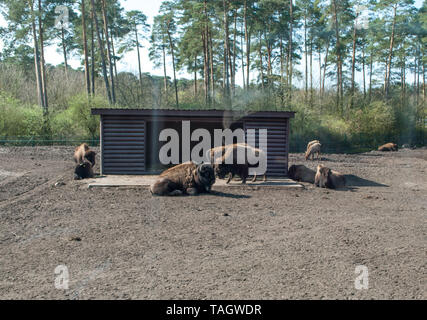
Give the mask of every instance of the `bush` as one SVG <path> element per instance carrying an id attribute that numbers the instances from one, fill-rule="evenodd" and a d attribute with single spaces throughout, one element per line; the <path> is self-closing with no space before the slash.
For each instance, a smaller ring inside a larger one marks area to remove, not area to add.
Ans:
<path id="1" fill-rule="evenodd" d="M 65 117 L 69 114 L 70 118 L 72 121 L 74 130 L 77 135 L 86 136 L 93 138 L 98 134 L 99 126 L 99 121 L 98 117 L 92 116 L 91 111 L 92 108 L 105 108 L 109 106 L 108 101 L 101 97 L 96 96 L 89 99 L 87 97 L 85 94 L 80 94 L 72 98 L 69 103 L 69 108 L 64 112 L 66 113 L 59 116 L 59 121 L 61 117 Z"/>
<path id="2" fill-rule="evenodd" d="M 396 135 L 396 122 L 394 110 L 391 106 L 381 101 L 375 101 L 365 108 L 353 111 L 350 118 L 350 124 L 349 131 L 354 141 L 361 145 L 375 147 L 389 140 L 393 140 Z"/>
<path id="3" fill-rule="evenodd" d="M 44 122 L 42 109 L 39 106 L 23 105 L 18 101 L 10 96 L 0 91 L 0 136 L 4 137 L 33 136 L 41 135 L 43 131 L 43 124 Z"/>

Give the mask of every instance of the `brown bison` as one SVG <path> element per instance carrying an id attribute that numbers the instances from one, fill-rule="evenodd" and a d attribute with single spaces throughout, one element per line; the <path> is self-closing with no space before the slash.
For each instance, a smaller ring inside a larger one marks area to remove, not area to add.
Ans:
<path id="1" fill-rule="evenodd" d="M 398 151 L 398 145 L 394 143 L 388 143 L 383 145 L 378 148 L 378 151 L 384 151 L 382 152 L 389 151 Z"/>
<path id="2" fill-rule="evenodd" d="M 309 150 L 311 146 L 317 143 L 321 144 L 320 143 L 320 141 L 318 140 L 312 140 L 314 141 L 310 141 L 307 145 L 306 151 L 307 150 Z"/>
<path id="3" fill-rule="evenodd" d="M 92 167 L 92 163 L 86 160 L 85 161 L 79 164 L 75 167 L 74 174 L 74 178 L 75 180 L 79 180 L 89 178 L 93 178 L 94 175 Z"/>
<path id="4" fill-rule="evenodd" d="M 322 165 L 318 165 L 317 170 L 317 172 L 315 176 L 315 184 L 317 187 L 335 189 L 341 188 L 345 187 L 346 183 L 346 180 L 344 176 L 340 173 L 324 166 Z"/>
<path id="5" fill-rule="evenodd" d="M 215 182 L 215 174 L 212 165 L 206 164 L 202 164 L 198 165 L 190 161 L 171 168 L 164 171 L 150 188 L 150 192 L 154 195 L 163 196 L 170 196 L 186 194 L 193 195 L 200 193 L 210 192 L 212 186 Z"/>
<path id="6" fill-rule="evenodd" d="M 317 142 L 313 144 L 307 149 L 307 150 L 305 154 L 305 160 L 308 160 L 311 155 L 312 159 L 313 161 L 314 159 L 314 154 L 317 154 L 317 159 L 321 158 L 320 157 L 321 151 L 321 144 Z"/>
<path id="7" fill-rule="evenodd" d="M 227 185 L 236 174 L 240 176 L 243 184 L 246 183 L 246 180 L 249 175 L 249 169 L 251 166 L 248 161 L 247 155 L 251 154 L 261 159 L 267 159 L 263 150 L 251 146 L 245 143 L 238 143 L 229 145 L 216 147 L 208 150 L 207 156 L 212 164 L 213 162 L 216 175 L 223 180 L 228 173 L 230 175 L 227 181 Z M 244 163 L 238 163 L 238 154 L 241 153 L 244 157 Z M 257 175 L 256 172 L 252 181 L 254 183 L 257 179 Z M 267 181 L 266 173 L 263 175 L 263 182 Z"/>
<path id="8" fill-rule="evenodd" d="M 77 164 L 81 164 L 85 162 L 85 160 L 89 161 L 91 163 L 92 167 L 95 166 L 95 162 L 96 154 L 94 151 L 89 148 L 88 144 L 84 143 L 79 146 L 75 148 L 74 157 L 74 159 Z"/>
<path id="9" fill-rule="evenodd" d="M 315 181 L 315 177 L 316 173 L 315 171 L 310 169 L 303 165 L 293 165 L 289 168 L 288 173 L 289 177 L 293 180 L 303 182 L 314 183 Z"/>

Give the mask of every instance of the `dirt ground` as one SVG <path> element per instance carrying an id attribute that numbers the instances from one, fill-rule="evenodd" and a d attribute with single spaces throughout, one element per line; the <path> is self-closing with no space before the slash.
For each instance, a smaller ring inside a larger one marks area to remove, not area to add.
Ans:
<path id="1" fill-rule="evenodd" d="M 397 299 L 426 299 L 426 261 L 427 149 L 404 150 L 394 153 L 373 152 L 355 155 L 324 155 L 321 163 L 347 175 L 350 187 L 342 191 L 320 189 L 308 184 L 302 189 L 280 189 L 256 187 L 228 188 L 214 186 L 212 194 L 193 197 L 152 197 L 147 188 L 130 189 L 100 188 L 89 189 L 83 181 L 73 181 L 72 148 L 64 147 L 8 148 L 0 147 L 0 299 Z M 69 290 L 55 289 L 55 267 L 65 265 L 69 272 Z M 369 289 L 357 291 L 355 267 L 359 265 L 367 266 Z M 289 164 L 304 164 L 314 169 L 318 162 L 305 161 L 302 154 L 291 154 Z"/>

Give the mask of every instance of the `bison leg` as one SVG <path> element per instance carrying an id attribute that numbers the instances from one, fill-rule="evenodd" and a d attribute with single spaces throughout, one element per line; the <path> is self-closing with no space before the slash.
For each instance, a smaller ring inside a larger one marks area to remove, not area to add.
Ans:
<path id="1" fill-rule="evenodd" d="M 229 176 L 228 180 L 227 180 L 226 184 L 229 184 L 233 177 L 234 177 L 234 173 L 230 173 Z"/>
<path id="2" fill-rule="evenodd" d="M 151 185 L 150 192 L 154 195 L 162 196 L 169 195 L 178 195 L 182 194 L 182 191 L 181 191 L 175 187 L 173 182 L 168 179 L 164 178 L 157 180 L 152 186 Z"/>
<path id="3" fill-rule="evenodd" d="M 254 177 L 251 182 L 256 182 L 257 178 L 257 174 L 255 172 Z"/>
<path id="4" fill-rule="evenodd" d="M 189 194 L 190 196 L 194 196 L 198 194 L 197 189 L 195 188 L 189 188 L 186 190 L 187 194 Z"/>
<path id="5" fill-rule="evenodd" d="M 179 196 L 183 194 L 184 193 L 180 190 L 175 190 L 171 192 L 167 195 L 172 196 Z"/>

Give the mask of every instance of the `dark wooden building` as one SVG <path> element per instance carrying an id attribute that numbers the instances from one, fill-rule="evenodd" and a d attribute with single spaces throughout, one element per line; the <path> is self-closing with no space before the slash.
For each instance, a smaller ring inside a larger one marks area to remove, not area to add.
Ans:
<path id="1" fill-rule="evenodd" d="M 240 128 L 246 132 L 250 129 L 267 129 L 267 176 L 286 176 L 288 172 L 288 165 L 290 118 L 294 117 L 294 112 L 259 112 L 245 113 L 234 111 L 212 110 L 192 110 L 138 109 L 92 109 L 92 115 L 100 115 L 101 174 L 122 175 L 130 175 L 153 174 L 161 171 L 166 167 L 161 165 L 159 158 L 159 150 L 165 142 L 159 142 L 159 135 L 162 130 L 168 128 L 176 129 L 182 140 L 181 129 L 183 121 L 190 121 L 191 127 L 191 132 L 199 128 L 207 129 L 213 135 L 215 129 L 229 129 L 234 130 Z M 258 135 L 255 140 L 258 142 Z"/>

